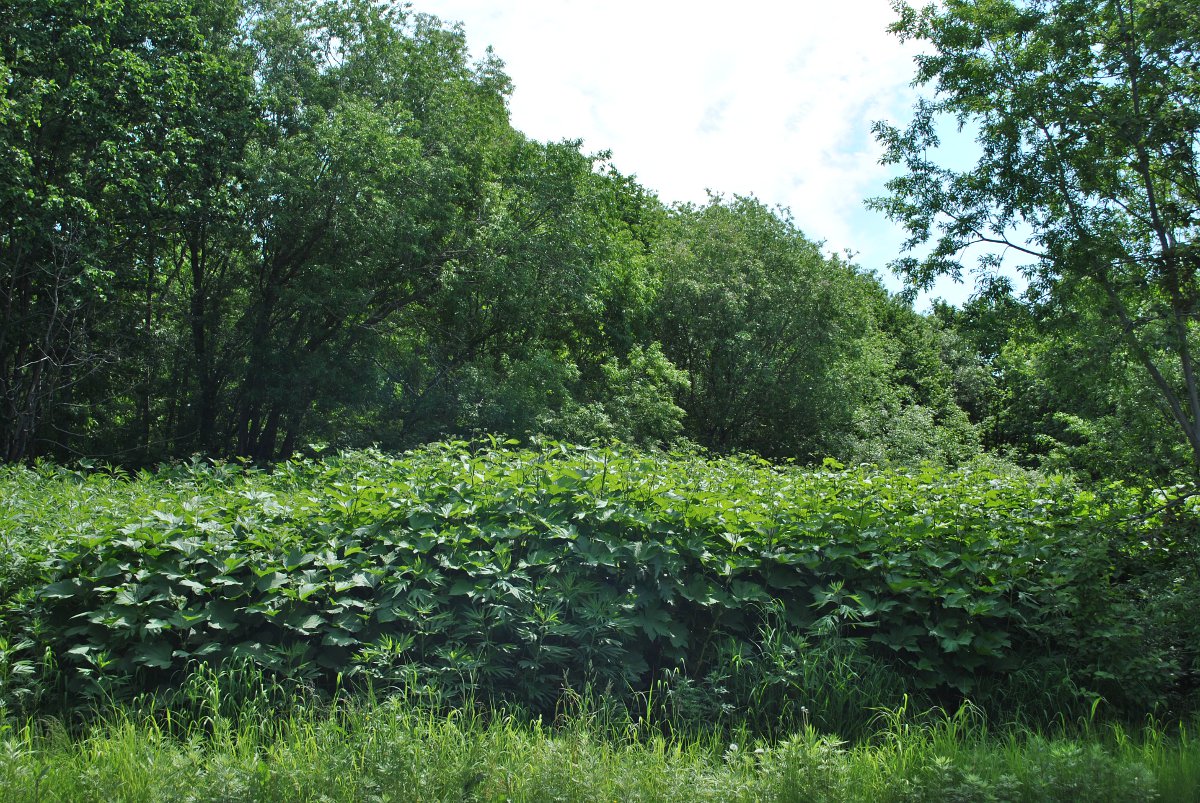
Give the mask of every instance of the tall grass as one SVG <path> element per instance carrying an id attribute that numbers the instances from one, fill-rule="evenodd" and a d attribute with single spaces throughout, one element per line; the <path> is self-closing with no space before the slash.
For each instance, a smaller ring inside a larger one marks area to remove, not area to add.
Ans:
<path id="1" fill-rule="evenodd" d="M 30 720 L 0 724 L 0 799 L 8 801 L 358 800 L 579 800 L 1032 801 L 1200 801 L 1200 728 L 1152 723 L 1137 731 L 1115 725 L 1087 726 L 1072 736 L 1016 728 L 992 733 L 979 710 L 967 705 L 950 714 L 937 710 L 917 714 L 904 705 L 877 712 L 871 736 L 852 744 L 808 724 L 790 735 L 760 739 L 724 732 L 668 733 L 641 713 L 621 710 L 602 699 L 579 696 L 552 721 L 478 707 L 438 710 L 403 694 L 384 700 L 338 697 L 332 703 L 270 689 L 251 676 L 229 679 L 201 672 L 172 702 L 144 698 L 138 706 L 111 707 L 74 730 L 58 720 Z"/>

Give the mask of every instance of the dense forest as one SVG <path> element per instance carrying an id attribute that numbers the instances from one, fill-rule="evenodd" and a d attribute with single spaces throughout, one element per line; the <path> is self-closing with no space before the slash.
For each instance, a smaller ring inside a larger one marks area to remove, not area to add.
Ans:
<path id="1" fill-rule="evenodd" d="M 1085 91 L 1092 78 L 1067 60 L 1049 86 L 1037 84 L 1053 63 L 995 82 L 958 64 L 929 61 L 921 69 L 950 91 L 938 109 L 926 104 L 908 131 L 879 127 L 890 160 L 910 170 L 877 205 L 926 240 L 939 213 L 958 221 L 926 261 L 898 261 L 915 288 L 938 272 L 959 271 L 953 255 L 992 224 L 1040 221 L 1041 253 L 1025 248 L 1029 289 L 1020 294 L 994 269 L 962 308 L 938 305 L 927 315 L 885 290 L 876 273 L 823 252 L 820 243 L 753 197 L 714 196 L 704 205 L 669 205 L 576 142 L 537 143 L 512 128 L 506 106 L 512 87 L 497 57 L 471 62 L 463 30 L 399 7 L 353 1 L 80 2 L 8 2 L 0 16 L 2 173 L 0 201 L 0 445 L 6 461 L 93 459 L 132 467 L 195 454 L 277 461 L 311 445 L 400 447 L 485 432 L 664 445 L 686 440 L 716 451 L 750 451 L 775 459 L 958 463 L 984 449 L 1020 462 L 1111 476 L 1193 474 L 1197 403 L 1192 370 L 1196 297 L 1196 130 L 1194 50 L 1172 65 L 1174 40 L 1147 39 L 1142 113 L 1102 117 L 1098 105 L 1127 103 L 1120 86 L 1069 109 L 1049 95 Z M 920 161 L 934 115 L 983 110 L 988 154 L 975 173 L 952 176 Z M 1195 36 L 1193 12 L 1154 4 L 1150 35 Z M 1057 116 L 1048 135 L 1006 128 L 1018 103 Z M 900 23 L 908 36 L 961 36 L 914 13 Z M 1055 196 L 1058 172 L 1072 184 Z"/>

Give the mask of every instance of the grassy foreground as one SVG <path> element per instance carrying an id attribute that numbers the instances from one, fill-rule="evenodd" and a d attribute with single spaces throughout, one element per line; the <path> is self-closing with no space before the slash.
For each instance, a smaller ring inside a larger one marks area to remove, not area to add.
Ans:
<path id="1" fill-rule="evenodd" d="M 621 729 L 584 711 L 565 716 L 555 725 L 459 712 L 432 714 L 395 698 L 385 704 L 360 701 L 320 709 L 299 707 L 282 717 L 202 717 L 186 723 L 118 709 L 72 735 L 57 720 L 0 726 L 0 798 L 8 801 L 343 800 L 598 800 L 1013 801 L 1200 801 L 1200 742 L 1196 728 L 1132 733 L 1114 725 L 1073 738 L 1046 737 L 1026 730 L 990 736 L 970 709 L 915 721 L 899 712 L 881 715 L 875 737 L 853 746 L 808 727 L 790 738 L 768 742 L 711 737 L 669 738 L 630 719 Z"/>

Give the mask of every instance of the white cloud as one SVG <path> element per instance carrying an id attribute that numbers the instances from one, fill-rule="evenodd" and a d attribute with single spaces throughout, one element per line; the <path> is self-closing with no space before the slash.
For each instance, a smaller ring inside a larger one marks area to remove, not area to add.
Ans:
<path id="1" fill-rule="evenodd" d="M 611 0 L 603 4 L 573 0 L 519 0 L 501 5 L 494 0 L 416 0 L 415 10 L 463 23 L 473 53 L 492 45 L 516 85 L 511 104 L 514 126 L 539 140 L 583 139 L 587 150 L 611 150 L 615 164 L 669 201 L 704 201 L 706 190 L 755 195 L 767 203 L 790 207 L 798 224 L 811 238 L 825 241 L 828 251 L 855 250 L 862 265 L 879 270 L 895 255 L 902 237 L 897 228 L 862 207 L 865 198 L 882 193 L 888 170 L 878 164 L 879 150 L 869 132 L 873 119 L 906 120 L 916 93 L 909 87 L 915 46 L 901 43 L 885 29 L 894 18 L 888 0 L 846 0 L 836 4 L 747 0 L 738 3 Z M 962 298 L 963 290 L 941 294 Z"/>

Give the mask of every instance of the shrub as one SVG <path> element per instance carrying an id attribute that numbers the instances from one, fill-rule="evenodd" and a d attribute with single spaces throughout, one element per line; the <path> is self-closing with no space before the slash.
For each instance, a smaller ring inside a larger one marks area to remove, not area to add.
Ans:
<path id="1" fill-rule="evenodd" d="M 552 443 L 525 450 L 448 442 L 393 458 L 369 451 L 283 464 L 270 473 L 224 464 L 186 463 L 132 479 L 53 470 L 9 470 L 3 482 L 8 499 L 24 500 L 24 512 L 4 518 L 3 538 L 25 555 L 26 567 L 4 586 L 4 620 L 11 662 L 50 660 L 74 700 L 167 688 L 187 666 L 238 659 L 319 689 L 355 683 L 383 688 L 424 684 L 448 698 L 515 702 L 536 711 L 552 711 L 563 690 L 591 687 L 630 698 L 668 681 L 679 703 L 745 707 L 753 701 L 850 723 L 849 707 L 893 704 L 898 688 L 922 688 L 943 702 L 1001 687 L 1006 677 L 1035 661 L 1066 665 L 1075 704 L 1103 694 L 1115 710 L 1145 711 L 1185 685 L 1195 646 L 1186 644 L 1188 613 L 1170 587 L 1146 594 L 1173 547 L 1164 543 L 1161 516 L 1138 516 L 1135 496 L 1117 488 L 1103 496 L 1062 481 L 986 470 L 844 468 L 831 462 L 820 471 L 774 466 L 756 459 L 582 448 Z M 828 680 L 836 671 L 868 680 L 839 692 Z M 1064 699 L 1047 700 L 1042 713 L 1061 709 Z"/>

